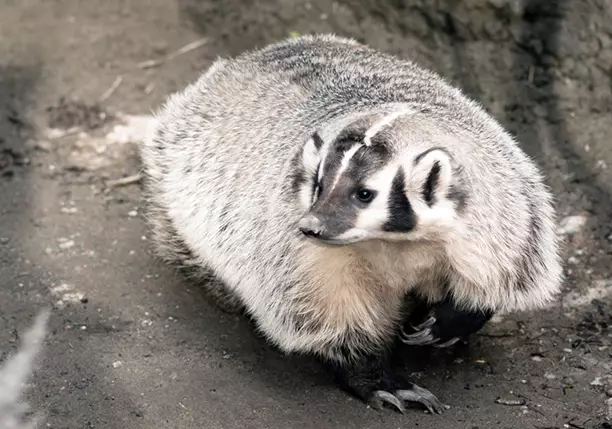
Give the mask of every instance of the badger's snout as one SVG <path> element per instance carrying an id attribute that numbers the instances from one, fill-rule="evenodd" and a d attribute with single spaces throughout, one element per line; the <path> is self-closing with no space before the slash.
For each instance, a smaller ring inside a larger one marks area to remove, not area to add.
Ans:
<path id="1" fill-rule="evenodd" d="M 322 232 L 322 224 L 320 220 L 315 216 L 311 214 L 309 214 L 301 218 L 298 226 L 299 230 L 306 236 L 316 238 L 320 236 Z"/>

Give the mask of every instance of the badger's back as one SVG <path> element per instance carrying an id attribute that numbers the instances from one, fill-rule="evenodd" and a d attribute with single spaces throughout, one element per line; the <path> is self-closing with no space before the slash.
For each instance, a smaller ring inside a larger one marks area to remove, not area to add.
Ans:
<path id="1" fill-rule="evenodd" d="M 219 60 L 196 82 L 170 98 L 160 112 L 154 136 L 141 146 L 150 222 L 159 253 L 167 260 L 212 270 L 255 312 L 268 337 L 290 349 L 304 348 L 298 337 L 308 337 L 307 342 L 333 342 L 342 332 L 360 324 L 372 336 L 387 336 L 397 315 L 401 293 L 383 285 L 403 281 L 407 287 L 417 282 L 440 249 L 412 244 L 393 250 L 390 260 L 382 243 L 382 251 L 364 255 L 372 260 L 358 259 L 356 250 L 314 250 L 296 227 L 304 209 L 299 203 L 297 165 L 302 148 L 315 130 L 327 141 L 343 128 L 344 118 L 385 109 L 398 103 L 426 113 L 426 121 L 467 136 L 450 149 L 468 173 L 466 194 L 472 194 L 462 211 L 462 223 L 445 251 L 449 260 L 429 272 L 457 280 L 459 299 L 494 308 L 525 308 L 531 295 L 544 302 L 554 290 L 558 268 L 549 197 L 536 170 L 503 129 L 478 106 L 434 74 L 408 62 L 345 39 L 328 36 L 306 36 L 243 54 L 231 60 Z M 511 273 L 528 285 L 520 292 L 507 282 L 508 273 L 498 267 L 508 263 L 519 271 Z M 518 183 L 526 184 L 513 216 L 502 216 L 512 209 L 513 200 L 505 195 Z M 303 320 L 320 312 L 328 303 L 331 313 L 314 321 L 310 338 Z M 503 225 L 512 223 L 524 229 L 518 234 Z M 539 236 L 534 240 L 526 240 L 531 225 Z M 542 280 L 543 292 L 528 289 Z M 529 255 L 539 259 L 530 264 Z M 340 291 L 333 297 L 336 285 Z"/>

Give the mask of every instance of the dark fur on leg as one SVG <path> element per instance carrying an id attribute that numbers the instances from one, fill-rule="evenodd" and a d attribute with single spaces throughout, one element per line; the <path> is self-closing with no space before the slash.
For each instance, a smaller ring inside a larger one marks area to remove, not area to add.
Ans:
<path id="1" fill-rule="evenodd" d="M 457 307 L 450 297 L 433 305 L 417 298 L 417 305 L 410 313 L 403 327 L 400 339 L 403 343 L 411 345 L 432 345 L 436 347 L 447 347 L 454 344 L 459 340 L 467 337 L 483 328 L 493 315 L 493 311 L 481 310 L 474 311 L 466 310 Z"/>
<path id="2" fill-rule="evenodd" d="M 381 409 L 384 404 L 392 405 L 403 413 L 405 409 L 405 402 L 420 403 L 432 413 L 441 414 L 444 408 L 438 399 L 429 391 L 408 381 L 394 372 L 390 364 L 391 360 L 388 353 L 381 353 L 364 356 L 357 362 L 346 364 L 342 364 L 335 362 L 322 362 L 326 369 L 332 373 L 336 382 L 340 387 L 376 409 Z"/>

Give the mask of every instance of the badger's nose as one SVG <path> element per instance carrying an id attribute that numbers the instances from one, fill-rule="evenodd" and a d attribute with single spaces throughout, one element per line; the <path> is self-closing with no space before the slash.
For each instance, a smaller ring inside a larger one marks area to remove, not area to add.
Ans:
<path id="1" fill-rule="evenodd" d="M 315 238 L 321 235 L 322 230 L 322 226 L 320 220 L 316 217 L 312 215 L 307 215 L 300 220 L 298 227 L 301 232 L 306 236 Z"/>

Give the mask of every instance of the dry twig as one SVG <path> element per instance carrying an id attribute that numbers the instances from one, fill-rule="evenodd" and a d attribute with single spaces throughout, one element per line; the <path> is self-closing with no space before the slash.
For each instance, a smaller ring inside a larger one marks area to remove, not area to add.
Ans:
<path id="1" fill-rule="evenodd" d="M 208 39 L 202 38 L 186 45 L 174 52 L 169 54 L 166 56 L 158 59 L 145 61 L 138 64 L 138 68 L 145 69 L 155 67 L 160 65 L 179 56 L 189 52 L 198 48 L 202 46 L 208 42 Z"/>
<path id="2" fill-rule="evenodd" d="M 103 102 L 107 100 L 117 89 L 119 87 L 123 80 L 123 76 L 118 76 L 110 87 L 103 94 L 99 99 L 99 102 Z"/>
<path id="3" fill-rule="evenodd" d="M 137 183 L 142 179 L 142 177 L 141 173 L 138 173 L 133 175 L 122 178 L 111 180 L 106 181 L 105 183 L 107 187 L 108 188 L 112 188 L 116 187 L 125 186 Z"/>

